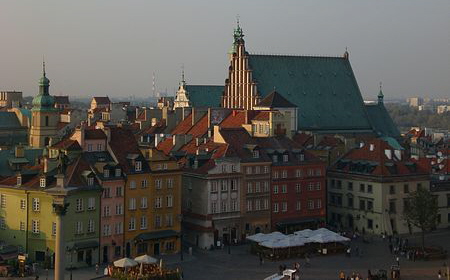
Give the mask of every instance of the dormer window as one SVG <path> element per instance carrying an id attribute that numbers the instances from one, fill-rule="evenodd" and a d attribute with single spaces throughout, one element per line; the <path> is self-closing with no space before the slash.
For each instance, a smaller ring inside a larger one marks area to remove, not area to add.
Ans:
<path id="1" fill-rule="evenodd" d="M 109 169 L 105 168 L 103 171 L 103 176 L 106 178 L 108 178 L 110 174 L 110 173 Z"/>
<path id="2" fill-rule="evenodd" d="M 40 186 L 41 188 L 45 188 L 46 186 L 46 178 L 40 178 Z"/>
<path id="3" fill-rule="evenodd" d="M 137 172 L 142 171 L 142 162 L 140 161 L 136 161 L 135 164 L 135 171 Z"/>
<path id="4" fill-rule="evenodd" d="M 94 178 L 93 177 L 89 177 L 88 176 L 87 181 L 88 186 L 93 186 L 94 184 Z"/>
<path id="5" fill-rule="evenodd" d="M 300 154 L 300 161 L 304 161 L 305 157 L 304 158 L 304 154 Z"/>
<path id="6" fill-rule="evenodd" d="M 272 158 L 273 162 L 278 162 L 278 156 L 277 155 L 273 155 Z"/>
<path id="7" fill-rule="evenodd" d="M 17 178 L 17 186 L 21 186 L 22 182 L 22 178 L 21 175 L 18 175 Z"/>
<path id="8" fill-rule="evenodd" d="M 284 162 L 288 162 L 289 158 L 290 157 L 286 154 L 284 155 L 283 156 L 283 160 Z"/>
<path id="9" fill-rule="evenodd" d="M 259 158 L 260 154 L 259 156 L 259 150 L 254 150 L 253 153 L 253 158 Z"/>
<path id="10" fill-rule="evenodd" d="M 115 176 L 117 177 L 121 176 L 121 172 L 120 168 L 116 168 L 115 171 Z"/>

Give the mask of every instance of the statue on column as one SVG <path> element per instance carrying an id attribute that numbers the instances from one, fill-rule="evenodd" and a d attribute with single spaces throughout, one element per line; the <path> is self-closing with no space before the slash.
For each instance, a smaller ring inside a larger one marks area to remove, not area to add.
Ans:
<path id="1" fill-rule="evenodd" d="M 63 150 L 59 150 L 58 155 L 58 164 L 57 166 L 58 170 L 58 174 L 65 174 L 67 167 L 67 163 L 68 159 Z"/>

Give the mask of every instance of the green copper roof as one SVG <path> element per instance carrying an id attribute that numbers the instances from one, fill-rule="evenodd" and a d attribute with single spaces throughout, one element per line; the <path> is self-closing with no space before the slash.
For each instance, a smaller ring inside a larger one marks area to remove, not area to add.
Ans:
<path id="1" fill-rule="evenodd" d="M 33 106 L 32 111 L 55 111 L 54 105 L 55 103 L 54 97 L 52 97 L 49 93 L 49 86 L 50 82 L 48 78 L 46 77 L 45 68 L 45 62 L 43 65 L 43 76 L 40 78 L 39 83 L 39 94 L 33 99 L 32 104 Z"/>
<path id="2" fill-rule="evenodd" d="M 4 130 L 5 129 L 15 129 L 20 128 L 22 127 L 19 121 L 19 120 L 14 112 L 8 112 L 0 111 L 0 129 Z"/>
<path id="3" fill-rule="evenodd" d="M 369 120 L 372 125 L 374 132 L 381 136 L 397 138 L 397 139 L 401 136 L 399 131 L 386 109 L 382 102 L 377 104 L 369 104 L 365 105 L 369 118 Z"/>
<path id="4" fill-rule="evenodd" d="M 1 150 L 0 153 L 0 176 L 2 177 L 6 177 L 14 175 L 16 171 L 12 170 L 9 164 L 9 161 L 12 160 L 16 159 L 14 152 L 14 150 Z M 24 152 L 24 157 L 27 161 L 33 165 L 36 161 L 36 159 L 42 155 L 43 149 L 25 149 Z"/>
<path id="5" fill-rule="evenodd" d="M 189 95 L 189 99 L 193 107 L 221 107 L 221 98 L 224 90 L 224 86 L 210 85 L 186 85 L 186 90 Z"/>
<path id="6" fill-rule="evenodd" d="M 249 55 L 249 65 L 253 72 L 253 77 L 256 81 L 258 92 L 263 98 L 275 89 L 288 100 L 298 106 L 298 121 L 300 130 L 372 130 L 357 83 L 348 59 L 340 57 L 285 56 L 271 55 Z"/>

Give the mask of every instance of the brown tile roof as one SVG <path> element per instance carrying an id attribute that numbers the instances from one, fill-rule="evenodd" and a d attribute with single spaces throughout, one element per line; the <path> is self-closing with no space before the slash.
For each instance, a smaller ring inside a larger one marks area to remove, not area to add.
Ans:
<path id="1" fill-rule="evenodd" d="M 292 138 L 293 140 L 302 146 L 305 147 L 309 145 L 313 145 L 314 144 L 314 140 L 313 136 L 308 134 L 302 133 L 296 133 Z"/>
<path id="2" fill-rule="evenodd" d="M 191 129 L 192 125 L 192 113 L 191 113 L 175 127 L 171 133 L 172 134 L 185 134 Z"/>
<path id="3" fill-rule="evenodd" d="M 219 125 L 222 128 L 237 128 L 242 126 L 242 124 L 245 124 L 245 113 L 246 112 L 242 111 L 235 110 L 229 114 Z"/>
<path id="4" fill-rule="evenodd" d="M 293 108 L 298 107 L 298 106 L 292 103 L 283 97 L 282 95 L 275 91 L 273 91 L 262 100 L 260 102 L 257 106 L 261 107 L 278 108 Z"/>
<path id="5" fill-rule="evenodd" d="M 85 132 L 85 139 L 105 139 L 107 138 L 103 130 L 99 129 L 86 129 Z"/>
<path id="6" fill-rule="evenodd" d="M 56 148 L 65 150 L 69 151 L 80 150 L 82 149 L 77 140 L 65 139 L 61 141 L 53 145 L 52 144 L 52 148 Z"/>
<path id="7" fill-rule="evenodd" d="M 137 140 L 135 139 L 134 135 L 130 129 L 123 128 L 119 127 L 111 127 L 111 137 L 110 146 L 113 152 L 123 169 L 125 173 L 129 173 L 134 171 L 134 167 L 130 163 L 130 162 L 127 158 L 129 154 L 136 154 L 142 157 L 138 144 Z M 143 161 L 142 166 L 142 171 L 148 171 L 148 167 L 146 161 Z"/>
<path id="8" fill-rule="evenodd" d="M 56 95 L 53 96 L 56 104 L 70 104 L 69 100 L 69 96 L 54 96 Z"/>
<path id="9" fill-rule="evenodd" d="M 164 152 L 164 154 L 169 155 L 169 154 L 173 148 L 174 147 L 173 143 L 173 139 L 174 138 L 171 137 L 167 138 L 158 143 L 157 148 L 159 150 Z"/>
<path id="10" fill-rule="evenodd" d="M 93 97 L 93 98 L 96 102 L 98 104 L 107 104 L 111 103 L 111 102 L 109 98 L 110 97 Z"/>
<path id="11" fill-rule="evenodd" d="M 254 118 L 253 116 L 253 120 L 262 120 L 266 121 L 269 120 L 270 113 L 267 111 L 260 111 L 262 112 L 258 112 Z"/>
<path id="12" fill-rule="evenodd" d="M 350 173 L 360 173 L 379 176 L 404 175 L 419 175 L 428 174 L 428 171 L 409 158 L 405 158 L 405 154 L 403 152 L 400 159 L 395 156 L 394 150 L 386 141 L 376 138 L 366 142 L 363 147 L 356 148 L 351 150 L 335 163 L 331 169 Z M 391 158 L 389 159 L 384 150 L 390 150 L 392 154 Z M 371 143 L 373 146 L 373 150 L 371 150 Z"/>
<path id="13" fill-rule="evenodd" d="M 196 122 L 194 126 L 192 126 L 190 130 L 189 129 L 187 133 L 184 134 L 188 134 L 191 135 L 195 138 L 196 137 L 200 137 L 206 134 L 208 130 L 208 117 L 206 113 L 201 119 Z"/>

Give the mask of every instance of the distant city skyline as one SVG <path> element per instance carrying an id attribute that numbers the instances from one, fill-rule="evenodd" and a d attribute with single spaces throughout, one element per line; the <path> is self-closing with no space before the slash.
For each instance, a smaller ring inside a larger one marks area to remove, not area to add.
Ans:
<path id="1" fill-rule="evenodd" d="M 2 1 L 0 12 L 0 24 L 5 27 L 0 30 L 3 45 L 0 52 L 0 90 L 17 90 L 28 96 L 37 94 L 37 82 L 41 74 L 42 59 L 45 55 L 48 76 L 51 81 L 51 95 L 68 95 L 72 97 L 107 96 L 119 98 L 133 95 L 140 98 L 152 96 L 152 74 L 155 73 L 156 90 L 173 95 L 178 85 L 183 64 L 188 84 L 224 84 L 229 64 L 227 54 L 232 42 L 232 33 L 238 13 L 249 53 L 341 56 L 348 46 L 352 66 L 364 99 L 375 99 L 378 92 L 378 85 L 381 80 L 386 99 L 407 98 L 417 96 L 435 98 L 450 96 L 450 37 L 447 31 L 450 26 L 450 2 L 443 0 L 430 2 L 401 0 L 397 1 L 305 1 L 242 1 L 232 0 L 212 4 L 208 1 L 138 1 L 128 2 L 112 0 L 85 3 L 41 1 L 39 5 L 30 1 Z"/>

